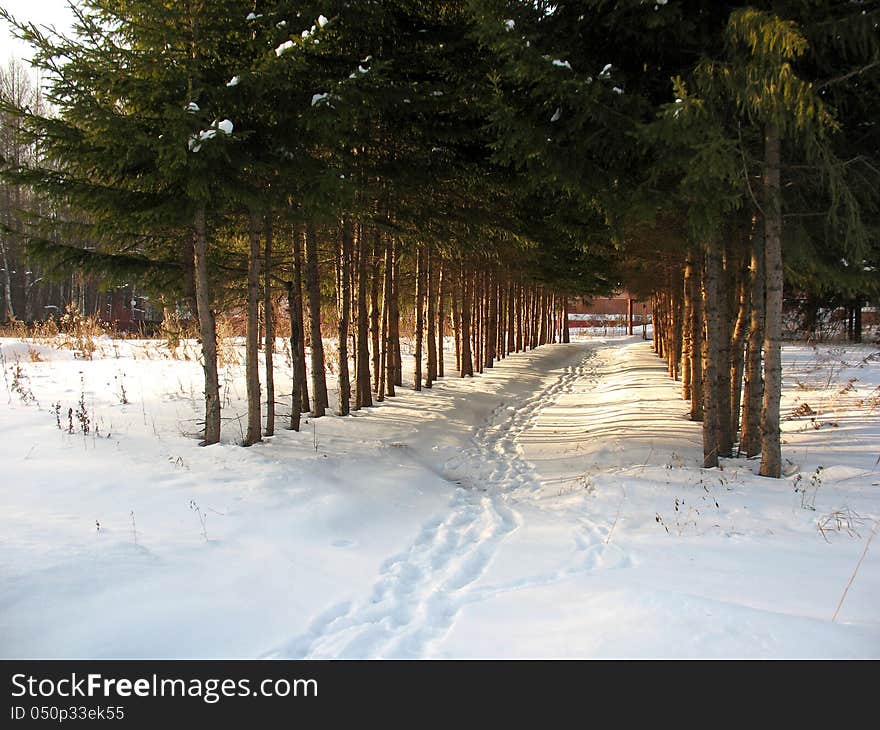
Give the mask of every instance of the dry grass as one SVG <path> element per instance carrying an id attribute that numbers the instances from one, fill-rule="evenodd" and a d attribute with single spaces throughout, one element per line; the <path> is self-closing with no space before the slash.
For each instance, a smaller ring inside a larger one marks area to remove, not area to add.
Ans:
<path id="1" fill-rule="evenodd" d="M 104 324 L 95 316 L 84 316 L 75 305 L 69 304 L 59 321 L 49 320 L 29 326 L 22 321 L 14 320 L 0 328 L 0 336 L 7 337 L 62 349 L 72 349 L 76 357 L 91 360 L 98 348 L 96 339 L 109 333 Z M 31 361 L 38 362 L 42 360 L 38 351 L 32 347 L 29 351 Z"/>
<path id="2" fill-rule="evenodd" d="M 238 324 L 237 320 L 231 317 L 223 315 L 218 315 L 216 319 L 216 329 L 218 364 L 221 367 L 234 366 L 242 364 L 241 359 L 240 351 L 237 345 L 237 338 L 236 333 Z"/>

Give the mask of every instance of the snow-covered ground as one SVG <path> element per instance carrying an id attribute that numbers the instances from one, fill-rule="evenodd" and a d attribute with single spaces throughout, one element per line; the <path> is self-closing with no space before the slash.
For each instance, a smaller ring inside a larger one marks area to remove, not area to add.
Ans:
<path id="1" fill-rule="evenodd" d="M 398 397 L 347 418 L 306 419 L 301 433 L 286 431 L 248 450 L 237 446 L 245 406 L 240 351 L 229 345 L 224 352 L 224 444 L 201 449 L 192 437 L 202 412 L 201 373 L 192 342 L 171 354 L 161 342 L 102 340 L 94 361 L 75 359 L 71 351 L 31 342 L 0 340 L 6 387 L 0 406 L 0 656 L 20 657 L 879 657 L 880 648 L 880 540 L 870 547 L 835 622 L 831 619 L 880 514 L 880 364 L 876 347 L 785 347 L 784 452 L 791 475 L 778 482 L 755 477 L 755 461 L 725 460 L 722 469 L 700 470 L 700 426 L 687 421 L 678 386 L 639 336 L 547 346 L 514 356 L 474 379 L 450 377 L 420 394 L 401 388 Z M 282 350 L 276 357 L 279 393 L 289 387 L 289 362 Z"/>

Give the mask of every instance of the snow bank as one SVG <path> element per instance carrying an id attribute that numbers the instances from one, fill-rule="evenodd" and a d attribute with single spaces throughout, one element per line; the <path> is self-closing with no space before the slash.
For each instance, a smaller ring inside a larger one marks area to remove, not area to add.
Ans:
<path id="1" fill-rule="evenodd" d="M 347 418 L 305 419 L 301 433 L 286 432 L 280 405 L 278 435 L 248 450 L 237 446 L 246 403 L 241 342 L 222 346 L 224 443 L 200 449 L 193 438 L 202 415 L 201 372 L 196 343 L 185 342 L 173 354 L 160 342 L 100 339 L 93 362 L 44 345 L 34 362 L 27 342 L 1 341 L 7 365 L 7 402 L 0 410 L 0 458 L 5 466 L 0 500 L 0 654 L 9 657 L 507 656 L 654 657 L 787 656 L 880 657 L 880 564 L 869 551 L 835 624 L 830 620 L 880 509 L 880 427 L 874 402 L 880 378 L 876 349 L 785 347 L 784 452 L 800 474 L 777 482 L 756 477 L 752 460 L 725 460 L 722 469 L 700 470 L 700 433 L 649 344 L 634 337 L 556 345 L 512 356 L 481 376 L 463 380 L 451 376 L 422 394 L 400 388 L 398 397 Z M 280 339 L 275 392 L 290 392 L 290 364 Z M 816 523 L 837 511 L 850 516 L 853 530 L 818 531 Z M 36 400 L 26 404 L 8 380 L 17 355 L 22 385 Z M 82 402 L 88 417 L 88 434 L 76 412 Z"/>

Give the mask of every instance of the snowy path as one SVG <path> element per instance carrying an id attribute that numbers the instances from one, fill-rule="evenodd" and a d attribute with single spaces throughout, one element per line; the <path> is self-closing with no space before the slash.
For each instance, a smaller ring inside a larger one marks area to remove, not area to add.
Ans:
<path id="1" fill-rule="evenodd" d="M 591 373 L 595 352 L 578 348 L 579 363 L 563 367 L 560 375 L 519 404 L 500 403 L 493 410 L 487 422 L 474 433 L 472 445 L 442 465 L 441 476 L 459 485 L 448 514 L 427 522 L 409 549 L 386 560 L 370 596 L 359 601 L 341 603 L 320 614 L 311 624 L 308 631 L 272 655 L 315 658 L 416 657 L 430 654 L 431 645 L 447 633 L 463 605 L 503 589 L 486 591 L 474 587 L 487 568 L 501 543 L 522 525 L 523 517 L 512 504 L 525 495 L 538 493 L 541 489 L 532 465 L 522 457 L 518 438 L 532 427 L 539 413 Z"/>
<path id="2" fill-rule="evenodd" d="M 511 356 L 476 378 L 447 377 L 417 394 L 406 387 L 385 402 L 343 418 L 305 419 L 302 433 L 282 430 L 262 444 L 242 450 L 235 428 L 225 428 L 224 443 L 203 450 L 187 434 L 200 412 L 201 368 L 191 355 L 170 356 L 160 342 L 106 341 L 101 356 L 89 362 L 42 343 L 0 342 L 6 361 L 20 365 L 22 382 L 39 403 L 26 402 L 10 389 L 0 414 L 0 631 L 0 657 L 609 657 L 880 657 L 880 562 L 872 546 L 835 622 L 830 620 L 880 511 L 879 427 L 880 359 L 869 345 L 842 352 L 829 347 L 785 346 L 784 454 L 799 466 L 803 481 L 761 479 L 748 459 L 724 460 L 723 469 L 702 470 L 700 425 L 688 420 L 681 392 L 647 342 L 635 337 L 547 346 Z M 231 361 L 226 367 L 229 418 L 245 412 L 243 366 Z M 87 435 L 58 425 L 53 404 L 64 414 L 83 400 L 95 426 Z M 279 364 L 276 386 L 283 393 L 286 369 Z M 807 403 L 815 417 L 798 417 Z M 837 514 L 852 523 L 828 523 Z"/>

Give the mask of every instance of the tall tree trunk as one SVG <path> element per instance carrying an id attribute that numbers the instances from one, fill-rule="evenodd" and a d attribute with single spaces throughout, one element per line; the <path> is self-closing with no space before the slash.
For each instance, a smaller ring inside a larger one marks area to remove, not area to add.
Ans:
<path id="1" fill-rule="evenodd" d="M 682 337 L 682 398 L 690 401 L 691 394 L 693 342 L 692 343 L 693 328 L 691 323 L 693 302 L 692 295 L 693 260 L 689 253 L 685 261 L 683 280 Z"/>
<path id="2" fill-rule="evenodd" d="M 13 306 L 12 291 L 12 282 L 11 273 L 12 269 L 7 252 L 7 247 L 4 241 L 5 236 L 0 236 L 0 257 L 2 257 L 2 261 L 4 277 L 4 300 L 6 309 L 5 318 L 10 321 L 15 318 L 15 311 Z"/>
<path id="3" fill-rule="evenodd" d="M 388 236 L 385 248 L 382 312 L 382 349 L 380 357 L 380 376 L 377 399 L 383 402 L 386 395 L 395 396 L 395 389 L 393 367 L 393 357 L 391 349 L 390 313 L 394 266 L 393 255 L 393 238 Z"/>
<path id="4" fill-rule="evenodd" d="M 538 321 L 536 346 L 538 346 L 546 344 L 546 296 L 542 288 L 539 295 L 537 313 Z"/>
<path id="5" fill-rule="evenodd" d="M 861 296 L 857 296 L 854 301 L 853 310 L 853 342 L 858 344 L 862 343 L 863 339 L 862 308 L 862 300 Z"/>
<path id="6" fill-rule="evenodd" d="M 724 267 L 719 271 L 718 286 L 718 356 L 716 378 L 716 400 L 718 411 L 718 457 L 732 457 L 734 436 L 731 430 L 730 396 L 731 388 L 730 356 L 732 311 L 733 302 L 730 295 L 731 271 L 731 261 L 729 253 L 729 246 L 725 246 Z"/>
<path id="7" fill-rule="evenodd" d="M 748 259 L 741 252 L 737 257 L 736 293 L 736 320 L 730 346 L 730 432 L 735 440 L 739 431 L 739 422 L 742 392 L 744 364 L 744 351 L 748 322 L 749 296 Z"/>
<path id="8" fill-rule="evenodd" d="M 380 355 L 381 346 L 380 341 L 380 320 L 381 312 L 379 302 L 379 287 L 381 267 L 381 234 L 377 228 L 373 239 L 370 296 L 370 309 L 369 313 L 370 327 L 371 350 L 373 371 L 373 388 L 378 394 L 378 386 L 381 372 Z"/>
<path id="9" fill-rule="evenodd" d="M 486 272 L 486 309 L 487 321 L 485 343 L 485 366 L 488 368 L 494 367 L 494 363 L 496 355 L 498 314 L 497 309 L 498 304 L 497 289 L 494 272 L 490 270 Z"/>
<path id="10" fill-rule="evenodd" d="M 258 356 L 260 335 L 259 318 L 259 310 L 261 295 L 260 285 L 261 233 L 261 217 L 255 212 L 251 212 L 249 220 L 249 246 L 247 264 L 247 307 L 246 330 L 246 368 L 247 416 L 247 430 L 243 445 L 250 446 L 262 440 L 261 399 Z"/>
<path id="11" fill-rule="evenodd" d="M 495 282 L 495 298 L 497 303 L 496 332 L 496 357 L 500 360 L 506 356 L 506 331 L 507 319 L 506 310 L 507 302 L 505 294 L 504 280 L 500 272 L 497 272 Z"/>
<path id="12" fill-rule="evenodd" d="M 472 345 L 476 370 L 478 373 L 482 373 L 484 368 L 483 351 L 484 309 L 483 272 L 478 270 L 474 275 L 474 279 L 473 326 L 473 340 Z"/>
<path id="13" fill-rule="evenodd" d="M 413 389 L 419 392 L 422 388 L 422 363 L 424 332 L 424 315 L 426 266 L 424 244 L 418 244 L 416 248 L 416 276 L 414 345 L 414 372 Z"/>
<path id="14" fill-rule="evenodd" d="M 525 293 L 524 286 L 520 283 L 516 283 L 516 308 L 515 312 L 516 322 L 515 326 L 516 328 L 514 348 L 516 352 L 522 352 L 524 348 L 524 328 L 523 324 L 524 316 L 525 299 L 524 295 Z"/>
<path id="15" fill-rule="evenodd" d="M 461 277 L 461 289 L 462 295 L 460 313 L 460 377 L 474 376 L 473 362 L 471 348 L 471 278 L 467 269 L 463 267 Z"/>
<path id="16" fill-rule="evenodd" d="M 446 303 L 445 292 L 447 285 L 447 274 L 446 269 L 443 264 L 442 259 L 437 259 L 438 294 L 437 315 L 438 329 L 437 370 L 438 378 L 444 377 L 444 359 L 445 322 L 446 314 L 445 305 Z"/>
<path id="17" fill-rule="evenodd" d="M 298 327 L 297 338 L 297 349 L 292 352 L 293 366 L 298 374 L 298 380 L 300 401 L 299 412 L 309 412 L 310 406 L 305 349 L 305 320 L 303 302 L 303 255 L 302 248 L 305 237 L 305 228 L 303 227 L 293 236 L 293 270 L 292 293 L 294 297 L 295 314 L 290 315 L 295 318 Z"/>
<path id="18" fill-rule="evenodd" d="M 437 377 L 437 349 L 436 326 L 436 278 L 435 263 L 431 247 L 427 244 L 425 257 L 426 261 L 426 280 L 425 293 L 427 297 L 426 309 L 427 339 L 427 362 L 425 387 L 430 388 Z"/>
<path id="19" fill-rule="evenodd" d="M 394 357 L 395 341 L 394 316 L 395 312 L 394 301 L 395 294 L 394 287 L 394 272 L 397 267 L 395 260 L 395 246 L 393 237 L 389 236 L 385 251 L 385 290 L 383 296 L 385 301 L 383 302 L 386 334 L 384 355 L 385 359 L 385 395 L 393 397 L 395 393 L 394 389 L 397 384 L 396 365 Z"/>
<path id="20" fill-rule="evenodd" d="M 569 315 L 568 306 L 568 298 L 566 295 L 563 299 L 562 322 L 562 339 L 563 343 L 570 343 Z"/>
<path id="21" fill-rule="evenodd" d="M 221 418 L 215 315 L 211 305 L 210 289 L 207 256 L 207 235 L 205 206 L 201 205 L 197 209 L 194 216 L 194 231 L 193 250 L 196 299 L 203 359 L 203 365 L 205 380 L 205 421 L 204 438 L 200 445 L 209 445 L 219 442 Z"/>
<path id="22" fill-rule="evenodd" d="M 661 352 L 659 344 L 660 340 L 660 324 L 658 316 L 658 298 L 656 294 L 651 297 L 652 341 L 653 351 L 659 356 Z"/>
<path id="23" fill-rule="evenodd" d="M 780 478 L 782 468 L 780 424 L 780 403 L 782 383 L 781 344 L 782 329 L 783 271 L 781 240 L 782 226 L 780 191 L 780 141 L 778 129 L 769 123 L 765 129 L 765 259 L 766 297 L 764 351 L 764 389 L 761 413 L 761 454 L 760 475 L 775 478 Z"/>
<path id="24" fill-rule="evenodd" d="M 266 216 L 264 220 L 264 236 L 265 240 L 263 273 L 264 277 L 265 352 L 265 362 L 267 405 L 265 436 L 273 436 L 275 425 L 274 351 L 275 347 L 275 328 L 271 281 L 273 246 L 273 229 L 270 217 Z"/>
<path id="25" fill-rule="evenodd" d="M 753 457 L 760 453 L 761 446 L 760 427 L 760 415 L 763 396 L 762 350 L 764 338 L 764 314 L 765 308 L 764 275 L 764 235 L 760 225 L 752 231 L 751 244 L 751 260 L 749 270 L 750 293 L 749 324 L 746 346 L 742 422 L 742 433 L 740 441 L 740 450 L 748 457 Z"/>
<path id="26" fill-rule="evenodd" d="M 530 301 L 531 313 L 529 321 L 530 349 L 534 350 L 539 346 L 540 326 L 539 327 L 540 315 L 540 293 L 537 287 L 532 287 L 530 294 Z"/>
<path id="27" fill-rule="evenodd" d="M 311 353 L 311 372 L 313 401 L 312 410 L 312 417 L 317 418 L 323 416 L 328 405 L 328 398 L 324 365 L 324 353 L 321 329 L 321 306 L 320 285 L 318 267 L 318 247 L 317 236 L 313 226 L 309 223 L 306 228 L 306 252 L 305 285 L 309 303 L 309 314 Z"/>
<path id="28" fill-rule="evenodd" d="M 702 421 L 704 416 L 703 407 L 703 383 L 704 379 L 703 368 L 703 321 L 704 317 L 701 288 L 702 272 L 701 258 L 697 256 L 692 260 L 691 293 L 691 318 L 690 322 L 692 355 L 691 360 L 691 398 L 690 419 L 694 421 Z"/>
<path id="29" fill-rule="evenodd" d="M 301 390 L 303 382 L 298 366 L 298 358 L 302 357 L 299 353 L 301 349 L 303 332 L 301 317 L 297 318 L 296 313 L 297 309 L 296 296 L 293 281 L 288 281 L 286 285 L 288 308 L 290 315 L 290 345 L 292 356 L 292 377 L 291 410 L 288 428 L 294 431 L 300 431 L 301 413 Z"/>
<path id="30" fill-rule="evenodd" d="M 347 416 L 350 412 L 350 378 L 348 362 L 348 344 L 349 322 L 351 302 L 351 264 L 353 244 L 353 235 L 350 221 L 344 220 L 341 226 L 339 243 L 336 249 L 336 284 L 338 339 L 338 387 L 339 391 L 338 410 L 338 415 Z"/>
<path id="31" fill-rule="evenodd" d="M 455 368 L 460 374 L 462 370 L 461 345 L 461 314 L 460 305 L 462 294 L 462 276 L 461 267 L 453 274 L 453 284 L 450 297 L 455 356 Z"/>
<path id="32" fill-rule="evenodd" d="M 11 232 L 0 235 L 0 255 L 2 259 L 4 278 L 4 300 L 6 308 L 6 319 L 10 321 L 16 317 L 13 300 L 13 288 L 11 257 L 8 251 L 12 247 L 8 247 L 6 237 L 9 236 L 8 242 L 12 244 L 12 236 L 11 231 L 13 227 L 12 213 L 14 205 L 12 199 L 12 185 L 4 184 L 4 190 L 5 204 L 3 214 L 3 219 L 6 229 Z M 18 163 L 13 159 L 14 164 Z"/>
<path id="33" fill-rule="evenodd" d="M 682 309 L 683 309 L 681 280 L 680 279 L 681 272 L 676 270 L 672 279 L 672 289 L 670 293 L 670 299 L 672 306 L 671 318 L 672 336 L 671 334 L 672 341 L 671 356 L 673 371 L 673 379 L 677 381 L 681 375 L 681 365 L 683 341 L 683 324 Z"/>
<path id="34" fill-rule="evenodd" d="M 356 360 L 355 405 L 357 409 L 372 406 L 372 392 L 370 380 L 370 360 L 369 343 L 371 335 L 370 330 L 370 320 L 367 303 L 368 260 L 370 256 L 370 248 L 362 227 L 358 244 L 358 252 L 357 267 L 358 273 L 356 307 L 356 346 L 357 356 Z M 374 271 L 373 282 L 378 277 Z M 374 367 L 378 368 L 377 361 Z"/>
<path id="35" fill-rule="evenodd" d="M 506 349 L 508 354 L 516 351 L 517 329 L 516 321 L 517 307 L 517 298 L 516 285 L 514 281 L 508 278 L 507 285 L 508 290 L 507 325 L 507 342 Z"/>
<path id="36" fill-rule="evenodd" d="M 721 274 L 721 257 L 716 245 L 713 241 L 706 247 L 703 280 L 703 308 L 704 312 L 703 355 L 703 468 L 709 468 L 718 466 L 719 418 L 718 402 L 719 338 L 718 282 Z"/>
<path id="37" fill-rule="evenodd" d="M 391 352 L 393 365 L 394 385 L 402 387 L 403 382 L 402 375 L 402 362 L 400 332 L 400 309 L 398 284 L 400 280 L 400 259 L 399 250 L 395 241 L 394 246 L 392 284 L 390 311 Z M 394 394 L 389 390 L 388 395 Z"/>

